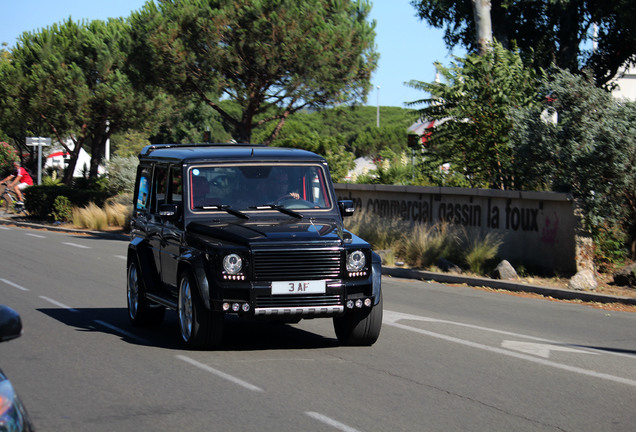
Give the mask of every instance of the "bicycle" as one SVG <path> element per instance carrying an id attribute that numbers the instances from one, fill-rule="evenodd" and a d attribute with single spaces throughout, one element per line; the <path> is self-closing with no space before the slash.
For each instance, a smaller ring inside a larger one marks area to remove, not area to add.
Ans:
<path id="1" fill-rule="evenodd" d="M 5 187 L 0 194 L 0 207 L 6 215 L 14 211 L 17 213 L 26 213 L 25 209 L 24 204 L 18 204 L 18 199 L 16 193 L 8 187 L 7 183 L 1 183 Z"/>

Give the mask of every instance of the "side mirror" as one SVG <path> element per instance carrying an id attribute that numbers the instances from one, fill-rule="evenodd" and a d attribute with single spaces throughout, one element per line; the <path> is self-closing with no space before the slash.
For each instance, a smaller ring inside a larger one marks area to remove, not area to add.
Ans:
<path id="1" fill-rule="evenodd" d="M 0 305 L 0 342 L 2 342 L 17 338 L 22 334 L 22 325 L 20 317 L 18 313 L 12 309 L 4 305 Z"/>
<path id="2" fill-rule="evenodd" d="M 176 204 L 160 204 L 159 209 L 159 216 L 163 219 L 171 221 L 177 220 L 179 216 L 179 206 Z"/>
<path id="3" fill-rule="evenodd" d="M 342 201 L 338 201 L 338 204 L 342 217 L 348 217 L 353 215 L 355 211 L 355 208 L 352 200 L 340 200 Z"/>

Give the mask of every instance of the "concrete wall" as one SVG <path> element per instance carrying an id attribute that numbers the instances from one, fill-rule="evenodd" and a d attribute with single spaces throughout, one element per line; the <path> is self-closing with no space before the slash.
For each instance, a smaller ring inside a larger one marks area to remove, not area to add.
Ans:
<path id="1" fill-rule="evenodd" d="M 398 218 L 415 223 L 433 224 L 440 221 L 463 226 L 471 233 L 497 233 L 503 241 L 500 251 L 500 258 L 515 264 L 522 264 L 529 268 L 544 268 L 566 273 L 573 273 L 582 268 L 589 267 L 590 243 L 579 230 L 578 218 L 575 214 L 575 204 L 569 196 L 562 193 L 506 191 L 479 189 L 347 184 L 335 184 L 337 199 L 353 199 L 357 211 L 361 210 L 386 218 Z"/>

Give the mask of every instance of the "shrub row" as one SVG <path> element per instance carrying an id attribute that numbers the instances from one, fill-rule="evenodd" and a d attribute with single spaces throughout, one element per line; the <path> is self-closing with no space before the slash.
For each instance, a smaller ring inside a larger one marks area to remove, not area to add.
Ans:
<path id="1" fill-rule="evenodd" d="M 50 219 L 53 217 L 51 213 L 54 208 L 56 199 L 60 196 L 66 197 L 71 205 L 79 207 L 87 205 L 92 202 L 101 207 L 111 194 L 109 192 L 89 189 L 81 189 L 64 186 L 33 186 L 25 189 L 25 209 L 33 216 L 40 219 Z"/>

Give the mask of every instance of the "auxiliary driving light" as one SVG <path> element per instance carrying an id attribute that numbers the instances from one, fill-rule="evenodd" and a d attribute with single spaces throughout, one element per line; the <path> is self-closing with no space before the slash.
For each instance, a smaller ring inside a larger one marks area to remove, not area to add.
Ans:
<path id="1" fill-rule="evenodd" d="M 366 307 L 370 307 L 372 304 L 372 300 L 369 298 L 365 298 L 364 303 L 364 304 Z"/>
<path id="2" fill-rule="evenodd" d="M 223 302 L 222 309 L 223 307 L 223 311 L 227 311 L 229 310 L 231 306 L 230 303 L 226 303 L 228 302 L 224 303 Z"/>
<path id="3" fill-rule="evenodd" d="M 250 306 L 249 303 L 244 303 L 242 306 L 243 313 L 244 312 L 248 312 L 250 310 Z"/>
<path id="4" fill-rule="evenodd" d="M 232 305 L 232 309 L 234 312 L 238 312 L 240 308 L 240 307 L 239 303 L 233 303 Z"/>
<path id="5" fill-rule="evenodd" d="M 361 299 L 357 299 L 359 300 L 356 300 L 355 304 L 356 308 L 362 308 L 363 302 Z"/>
<path id="6" fill-rule="evenodd" d="M 346 303 L 346 307 L 349 309 L 353 309 L 354 305 L 354 304 L 353 300 L 348 300 Z"/>

